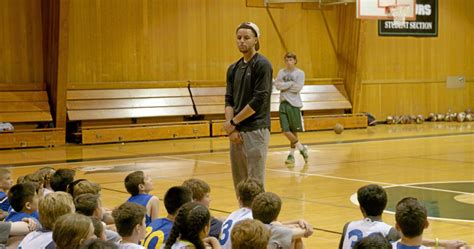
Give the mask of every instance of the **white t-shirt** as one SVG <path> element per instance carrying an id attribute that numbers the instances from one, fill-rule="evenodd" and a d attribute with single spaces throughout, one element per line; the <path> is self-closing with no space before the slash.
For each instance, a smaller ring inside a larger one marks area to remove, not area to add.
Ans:
<path id="1" fill-rule="evenodd" d="M 193 246 L 193 244 L 187 241 L 181 240 L 176 241 L 172 246 L 171 249 L 184 249 L 188 247 L 189 246 Z M 164 247 L 165 246 L 161 247 L 164 248 Z"/>
<path id="2" fill-rule="evenodd" d="M 117 244 L 119 249 L 145 249 L 144 247 L 138 244 L 132 243 L 119 243 Z"/>
<path id="3" fill-rule="evenodd" d="M 353 221 L 348 224 L 346 231 L 344 235 L 344 239 L 342 247 L 344 249 L 351 249 L 355 243 L 359 240 L 368 236 L 373 233 L 381 233 L 386 238 L 392 228 L 393 227 L 381 221 L 374 221 L 369 218 L 367 218 L 357 221 Z"/>
<path id="4" fill-rule="evenodd" d="M 224 222 L 221 229 L 220 238 L 219 243 L 220 241 L 221 247 L 223 249 L 231 249 L 232 247 L 231 239 L 230 237 L 233 226 L 237 223 L 242 220 L 249 219 L 253 219 L 252 212 L 252 210 L 248 208 L 244 207 L 238 210 L 237 210 L 230 214 Z"/>
<path id="5" fill-rule="evenodd" d="M 52 236 L 53 232 L 51 231 L 33 231 L 25 236 L 18 246 L 18 249 L 28 249 L 32 248 L 39 249 L 46 249 L 55 248 L 56 246 L 53 240 Z"/>

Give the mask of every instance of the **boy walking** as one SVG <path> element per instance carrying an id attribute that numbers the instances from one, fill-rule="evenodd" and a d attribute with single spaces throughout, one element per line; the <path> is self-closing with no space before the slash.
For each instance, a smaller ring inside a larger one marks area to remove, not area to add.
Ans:
<path id="1" fill-rule="evenodd" d="M 304 72 L 300 69 L 296 67 L 297 59 L 294 53 L 289 52 L 284 56 L 286 68 L 280 70 L 274 83 L 275 88 L 280 91 L 280 104 L 279 109 L 280 125 L 284 134 L 290 142 L 290 152 L 285 162 L 285 164 L 291 165 L 295 163 L 294 152 L 296 147 L 297 148 L 307 164 L 309 156 L 307 148 L 298 140 L 297 132 L 305 131 L 302 122 L 301 109 L 303 106 L 300 94 L 300 92 L 304 86 L 305 76 Z"/>

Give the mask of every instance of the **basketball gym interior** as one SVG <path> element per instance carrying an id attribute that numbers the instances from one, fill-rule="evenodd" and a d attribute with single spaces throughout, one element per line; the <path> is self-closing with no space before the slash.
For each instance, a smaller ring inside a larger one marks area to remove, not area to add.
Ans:
<path id="1" fill-rule="evenodd" d="M 278 194 L 284 203 L 278 220 L 305 219 L 313 225 L 316 233 L 303 241 L 307 248 L 337 248 L 344 223 L 362 218 L 355 196 L 358 188 L 368 184 L 380 184 L 388 192 L 388 204 L 383 216 L 385 222 L 395 225 L 394 206 L 403 197 L 414 196 L 427 206 L 430 225 L 423 234 L 426 238 L 458 239 L 474 245 L 474 113 L 474 0 L 437 0 L 434 8 L 433 34 L 383 32 L 382 26 L 394 18 L 388 13 L 387 20 L 360 17 L 361 0 L 71 0 L 0 0 L 0 121 L 6 128 L 0 131 L 0 166 L 9 168 L 15 181 L 20 176 L 31 173 L 45 166 L 75 169 L 76 179 L 83 178 L 101 184 L 103 205 L 112 209 L 129 198 L 122 180 L 134 170 L 142 170 L 151 175 L 154 185 L 152 194 L 162 199 L 166 191 L 190 178 L 200 178 L 211 186 L 211 214 L 223 218 L 239 207 L 233 187 L 229 156 L 229 141 L 223 130 L 226 69 L 242 56 L 236 45 L 235 31 L 240 23 L 250 21 L 258 25 L 261 31 L 259 52 L 272 63 L 274 76 L 284 65 L 285 52 L 297 54 L 297 67 L 305 72 L 305 85 L 302 91 L 304 131 L 297 135 L 310 151 L 308 164 L 296 153 L 296 164 L 289 166 L 284 163 L 289 150 L 289 141 L 282 135 L 278 117 L 279 92 L 274 90 L 271 97 L 271 134 L 266 165 L 266 190 Z M 424 1 L 417 0 L 413 8 L 420 8 Z M 167 216 L 163 207 L 159 216 Z"/>

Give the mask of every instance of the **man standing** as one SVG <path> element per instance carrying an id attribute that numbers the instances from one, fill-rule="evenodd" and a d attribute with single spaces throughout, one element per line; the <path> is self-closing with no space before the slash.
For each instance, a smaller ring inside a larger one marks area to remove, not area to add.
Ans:
<path id="1" fill-rule="evenodd" d="M 266 158 L 270 133 L 270 101 L 272 85 L 272 67 L 269 61 L 263 56 L 257 52 L 260 46 L 259 42 L 260 34 L 259 28 L 254 23 L 246 22 L 239 25 L 236 31 L 236 42 L 239 50 L 244 56 L 228 68 L 227 73 L 227 85 L 225 99 L 225 114 L 226 120 L 224 127 L 229 137 L 230 143 L 230 155 L 234 187 L 241 181 L 249 177 L 257 178 L 264 185 L 264 175 Z"/>
<path id="2" fill-rule="evenodd" d="M 295 53 L 287 52 L 284 58 L 285 60 L 286 68 L 280 70 L 274 84 L 276 89 L 280 90 L 280 103 L 279 110 L 280 124 L 284 134 L 290 142 L 290 152 L 285 163 L 289 165 L 294 165 L 295 161 L 294 155 L 295 147 L 297 147 L 304 159 L 305 163 L 307 163 L 309 157 L 307 148 L 298 141 L 297 132 L 305 131 L 302 124 L 302 118 L 300 109 L 303 107 L 300 92 L 304 86 L 305 76 L 304 72 L 300 69 L 296 67 L 297 59 Z"/>

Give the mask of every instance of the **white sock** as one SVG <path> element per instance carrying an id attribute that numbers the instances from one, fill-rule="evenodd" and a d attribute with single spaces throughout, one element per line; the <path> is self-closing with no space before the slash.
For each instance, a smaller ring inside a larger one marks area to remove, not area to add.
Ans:
<path id="1" fill-rule="evenodd" d="M 290 155 L 294 156 L 294 154 L 295 148 L 290 148 Z"/>
<path id="2" fill-rule="evenodd" d="M 298 142 L 294 145 L 299 149 L 297 150 L 301 150 L 300 151 L 304 149 L 303 143 L 302 145 L 300 142 Z"/>

